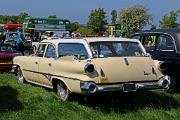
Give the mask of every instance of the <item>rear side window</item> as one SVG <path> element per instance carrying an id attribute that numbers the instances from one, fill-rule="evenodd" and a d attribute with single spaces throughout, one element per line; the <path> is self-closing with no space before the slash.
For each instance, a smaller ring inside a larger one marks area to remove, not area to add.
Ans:
<path id="1" fill-rule="evenodd" d="M 60 43 L 58 46 L 58 51 L 59 57 L 66 56 L 75 56 L 79 55 L 85 57 L 83 58 L 88 58 L 88 54 L 83 44 L 77 43 Z"/>
<path id="2" fill-rule="evenodd" d="M 142 41 L 142 43 L 147 51 L 154 51 L 157 41 L 157 36 L 155 35 L 144 35 Z"/>
<path id="3" fill-rule="evenodd" d="M 162 51 L 174 51 L 175 49 L 175 45 L 173 40 L 170 36 L 166 35 L 161 35 L 158 37 L 157 50 Z"/>
<path id="4" fill-rule="evenodd" d="M 41 57 L 43 57 L 46 47 L 46 44 L 40 44 L 36 53 L 36 56 Z"/>
<path id="5" fill-rule="evenodd" d="M 51 44 L 49 44 L 47 49 L 45 57 L 50 58 L 56 58 L 56 54 L 55 47 Z"/>

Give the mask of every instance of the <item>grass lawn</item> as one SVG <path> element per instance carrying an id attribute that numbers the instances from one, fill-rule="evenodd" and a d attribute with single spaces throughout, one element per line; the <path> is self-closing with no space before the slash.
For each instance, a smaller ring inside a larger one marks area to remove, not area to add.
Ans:
<path id="1" fill-rule="evenodd" d="M 176 120 L 180 120 L 180 93 L 175 94 L 171 94 L 165 93 L 167 92 L 163 90 L 143 91 L 139 91 L 134 93 L 124 94 L 117 92 L 113 94 L 111 93 L 94 95 L 85 99 L 81 96 L 77 96 L 72 102 L 63 102 L 59 99 L 55 93 L 48 89 L 29 84 L 18 84 L 16 80 L 16 76 L 12 74 L 4 74 L 0 73 L 0 120 L 169 120 L 171 119 Z"/>

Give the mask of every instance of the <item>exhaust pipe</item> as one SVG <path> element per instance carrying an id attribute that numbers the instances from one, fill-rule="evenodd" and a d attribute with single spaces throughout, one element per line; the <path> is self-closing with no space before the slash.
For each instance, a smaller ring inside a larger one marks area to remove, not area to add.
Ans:
<path id="1" fill-rule="evenodd" d="M 92 82 L 81 82 L 80 85 L 81 89 L 89 93 L 93 93 L 97 92 L 97 88 L 96 84 L 95 84 Z"/>
<path id="2" fill-rule="evenodd" d="M 91 84 L 90 84 L 88 89 L 89 89 L 90 94 L 91 93 L 95 93 L 97 89 L 96 86 L 97 85 Z"/>

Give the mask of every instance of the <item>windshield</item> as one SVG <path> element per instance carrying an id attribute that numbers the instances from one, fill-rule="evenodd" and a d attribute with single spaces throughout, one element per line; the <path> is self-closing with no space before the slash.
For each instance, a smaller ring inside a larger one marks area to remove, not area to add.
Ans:
<path id="1" fill-rule="evenodd" d="M 77 56 L 81 57 L 82 60 L 83 58 L 86 59 L 88 58 L 88 54 L 86 50 L 86 49 L 83 44 L 77 43 L 60 43 L 58 46 L 58 51 L 59 57 L 66 56 Z"/>
<path id="2" fill-rule="evenodd" d="M 94 42 L 90 43 L 91 50 L 93 54 L 93 57 L 111 57 L 132 56 L 132 57 L 137 56 L 143 56 L 143 52 L 141 48 L 138 43 L 134 42 L 118 41 L 119 42 L 115 41 L 110 41 L 106 42 Z"/>
<path id="3" fill-rule="evenodd" d="M 17 52 L 12 46 L 8 45 L 0 45 L 0 52 Z"/>

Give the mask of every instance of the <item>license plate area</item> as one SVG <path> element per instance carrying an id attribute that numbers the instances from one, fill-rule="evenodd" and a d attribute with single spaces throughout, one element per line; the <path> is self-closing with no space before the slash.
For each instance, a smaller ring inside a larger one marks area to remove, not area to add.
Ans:
<path id="1" fill-rule="evenodd" d="M 123 91 L 125 92 L 136 91 L 136 85 L 133 83 L 124 83 L 123 86 Z"/>

